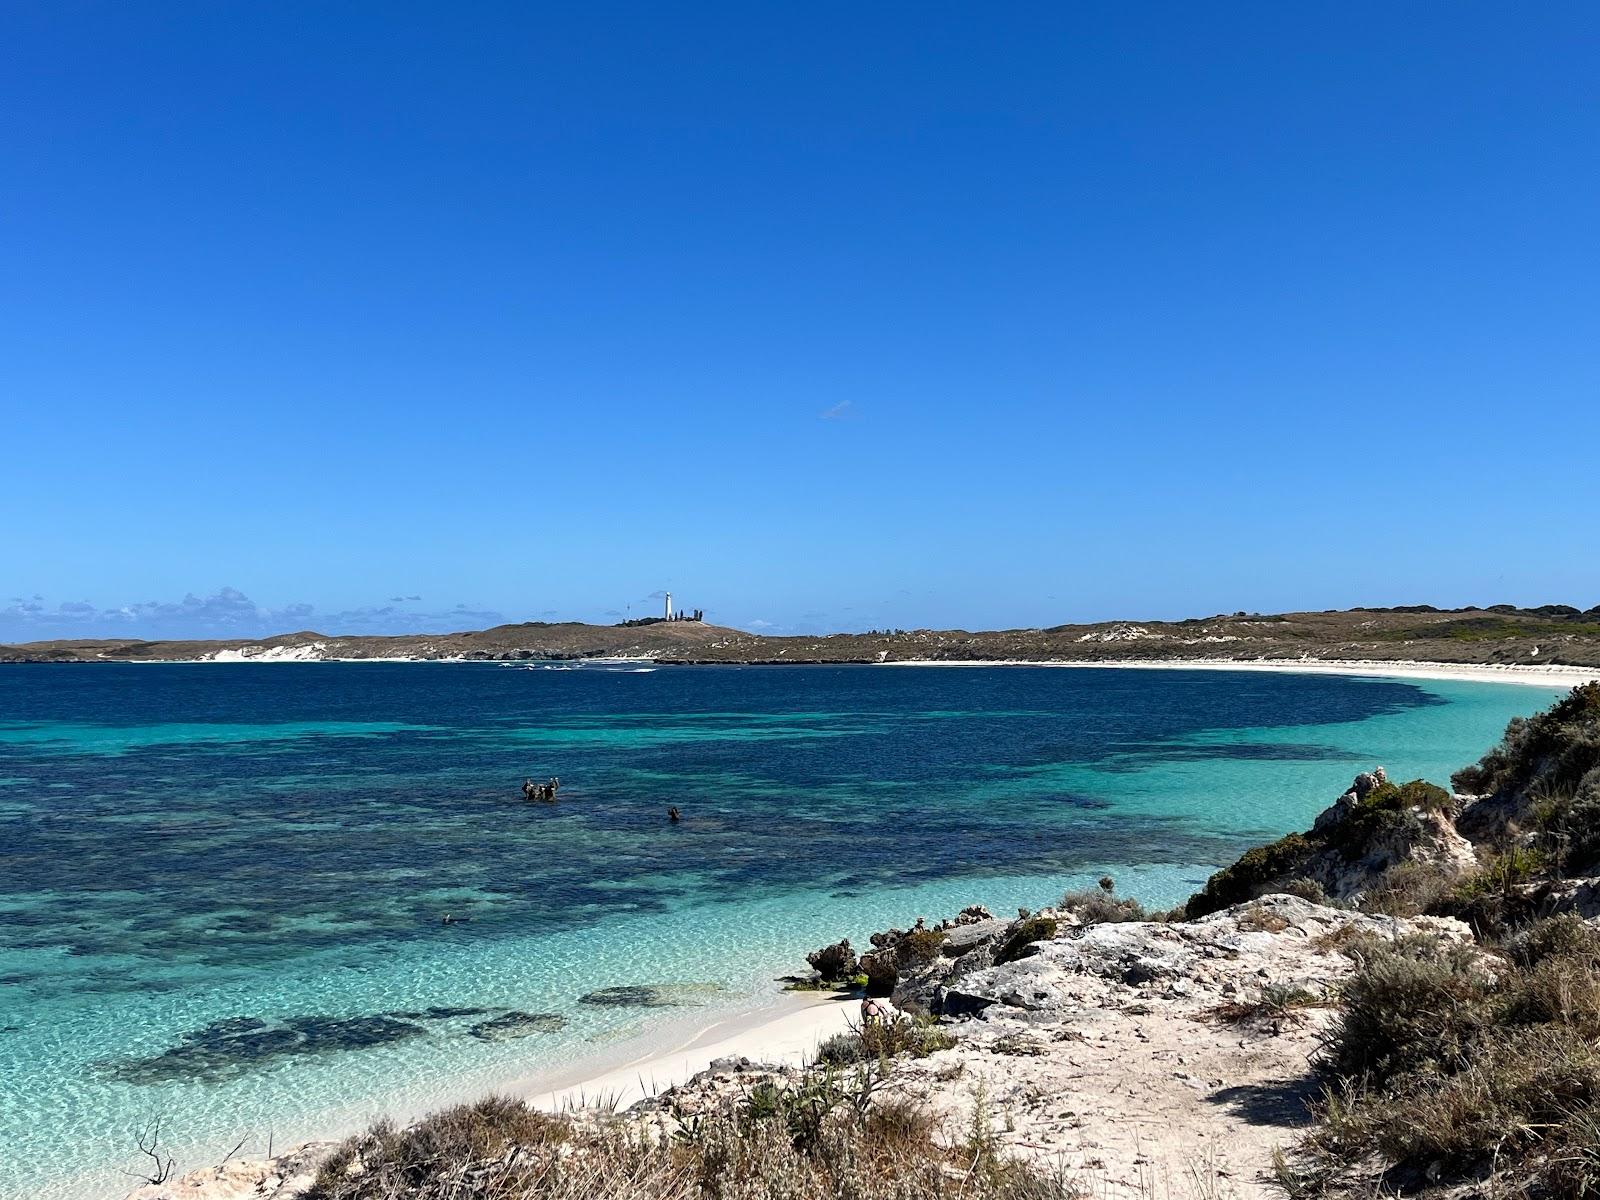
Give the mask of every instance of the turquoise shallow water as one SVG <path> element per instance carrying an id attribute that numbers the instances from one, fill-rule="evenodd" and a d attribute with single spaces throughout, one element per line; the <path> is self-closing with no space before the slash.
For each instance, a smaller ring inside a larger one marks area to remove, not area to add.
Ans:
<path id="1" fill-rule="evenodd" d="M 126 666 L 0 668 L 0 1140 L 0 1198 L 120 1196 L 135 1129 L 160 1114 L 182 1166 L 212 1162 L 244 1136 L 254 1152 L 387 1110 L 404 1112 L 577 1060 L 657 1023 L 760 1003 L 807 947 L 972 904 L 1037 906 L 1105 871 L 1154 904 L 1176 902 L 1247 845 L 1304 825 L 1360 770 L 1382 762 L 1397 777 L 1446 778 L 1493 743 L 1508 718 L 1549 704 L 1554 688 L 1239 673 L 1024 669 L 719 668 L 550 670 L 435 664 Z M 584 1003 L 583 994 L 636 985 L 659 987 L 660 1008 Z M 553 773 L 564 778 L 555 808 L 521 804 L 517 784 Z M 664 823 L 666 803 L 685 810 L 681 826 Z"/>

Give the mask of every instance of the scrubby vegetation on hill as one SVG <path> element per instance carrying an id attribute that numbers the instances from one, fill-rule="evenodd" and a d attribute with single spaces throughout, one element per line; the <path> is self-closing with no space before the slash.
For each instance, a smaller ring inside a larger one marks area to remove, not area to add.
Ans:
<path id="1" fill-rule="evenodd" d="M 1452 777 L 1456 789 L 1484 797 L 1463 816 L 1463 829 L 1479 839 L 1513 841 L 1545 858 L 1549 871 L 1558 877 L 1575 877 L 1600 871 L 1600 682 L 1579 687 L 1552 708 L 1531 718 L 1512 720 L 1501 743 L 1476 764 Z"/>
<path id="2" fill-rule="evenodd" d="M 1359 777 L 1350 791 L 1308 832 L 1290 834 L 1270 844 L 1251 849 L 1230 866 L 1212 874 L 1203 890 L 1191 897 L 1183 908 L 1187 917 L 1201 917 L 1270 892 L 1287 890 L 1314 901 L 1359 884 L 1375 887 L 1387 872 L 1408 862 L 1418 846 L 1440 838 L 1454 803 L 1451 793 L 1420 779 L 1396 786 L 1379 773 Z"/>
<path id="3" fill-rule="evenodd" d="M 315 657 L 390 657 L 506 659 L 647 653 L 674 662 L 867 662 L 917 660 L 980 661 L 1033 660 L 1072 661 L 1243 659 L 1407 660 L 1452 663 L 1600 665 L 1600 608 L 1547 605 L 1531 609 L 1497 605 L 1445 611 L 1423 606 L 1267 615 L 1241 612 L 1173 621 L 1129 620 L 988 631 L 901 629 L 799 636 L 767 636 L 691 621 L 642 620 L 615 626 L 530 622 L 477 631 L 434 635 L 332 637 L 307 631 L 262 639 L 215 641 L 61 640 L 0 647 L 0 661 L 61 662 L 198 658 L 223 650 L 303 650 Z"/>

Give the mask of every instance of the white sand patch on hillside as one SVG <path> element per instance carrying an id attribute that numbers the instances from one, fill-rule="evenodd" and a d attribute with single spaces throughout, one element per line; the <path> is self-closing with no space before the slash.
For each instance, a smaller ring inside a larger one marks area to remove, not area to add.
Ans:
<path id="1" fill-rule="evenodd" d="M 292 662 L 322 661 L 327 644 L 319 641 L 302 645 L 266 647 L 260 646 L 246 646 L 234 649 L 219 650 L 205 657 L 202 661 L 223 662 Z"/>

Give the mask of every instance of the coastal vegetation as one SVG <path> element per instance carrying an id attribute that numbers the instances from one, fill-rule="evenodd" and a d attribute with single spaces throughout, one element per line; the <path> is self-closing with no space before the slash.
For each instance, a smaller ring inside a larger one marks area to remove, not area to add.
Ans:
<path id="1" fill-rule="evenodd" d="M 1313 1131 L 1280 1163 L 1280 1180 L 1291 1197 L 1367 1196 L 1377 1191 L 1433 1195 L 1470 1185 L 1500 1196 L 1576 1200 L 1600 1195 L 1600 906 L 1592 901 L 1595 838 L 1600 786 L 1600 685 L 1585 685 L 1537 717 L 1512 722 L 1501 744 L 1453 779 L 1472 799 L 1451 798 L 1462 806 L 1460 825 L 1476 835 L 1482 864 L 1441 885 L 1437 868 L 1427 874 L 1431 886 L 1412 888 L 1416 909 L 1466 918 L 1479 936 L 1466 944 L 1426 936 L 1389 943 L 1355 940 L 1346 949 L 1358 967 L 1341 991 L 1341 1013 L 1328 1035 L 1323 1066 L 1330 1082 Z M 1413 791 L 1412 796 L 1439 809 L 1438 797 Z"/>
<path id="2" fill-rule="evenodd" d="M 1600 881 L 1589 876 L 1600 866 L 1600 684 L 1588 684 L 1532 718 L 1512 720 L 1500 745 L 1454 777 L 1455 793 L 1423 780 L 1395 784 L 1378 771 L 1364 775 L 1309 829 L 1247 852 L 1165 920 L 1191 923 L 1225 912 L 1240 930 L 1282 931 L 1290 918 L 1245 907 L 1268 893 L 1289 893 L 1352 917 L 1320 941 L 1352 961 L 1351 976 L 1328 996 L 1292 983 L 1268 984 L 1252 999 L 1231 999 L 1210 1012 L 1232 1024 L 1282 1023 L 1309 1009 L 1335 1008 L 1315 1064 L 1324 1097 L 1311 1106 L 1312 1130 L 1280 1158 L 1277 1181 L 1292 1200 L 1352 1200 L 1379 1195 L 1493 1195 L 1525 1200 L 1592 1200 L 1600 1191 Z M 1057 937 L 1058 930 L 1148 919 L 1138 903 L 1115 896 L 1109 879 L 1100 888 L 1068 893 L 1056 909 L 1021 916 L 994 936 L 994 949 L 959 960 L 983 972 L 1016 961 Z M 948 1014 L 973 1013 L 969 996 L 990 990 L 965 983 L 960 965 L 930 975 L 911 966 L 894 984 L 896 1001 L 931 1004 Z M 1357 923 L 1366 912 L 1417 920 L 1411 932 L 1384 938 Z"/>
<path id="3" fill-rule="evenodd" d="M 406 1130 L 384 1123 L 342 1144 L 322 1166 L 306 1200 L 956 1200 L 1066 1200 L 1076 1194 L 1063 1177 L 1020 1165 L 1000 1153 L 986 1129 L 978 1128 L 953 1144 L 938 1137 L 932 1118 L 915 1103 L 881 1096 L 882 1075 L 864 1066 L 854 1072 L 817 1071 L 795 1089 L 756 1085 L 732 1107 L 687 1121 L 674 1138 L 654 1138 L 615 1122 L 586 1121 L 534 1112 L 519 1101 L 496 1098 L 442 1112 Z"/>

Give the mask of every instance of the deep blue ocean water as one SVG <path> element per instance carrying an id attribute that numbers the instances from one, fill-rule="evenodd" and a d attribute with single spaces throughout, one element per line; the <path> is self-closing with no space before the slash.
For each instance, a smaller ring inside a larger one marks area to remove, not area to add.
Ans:
<path id="1" fill-rule="evenodd" d="M 821 942 L 983 902 L 998 910 L 1043 904 L 1109 870 L 1125 891 L 1162 905 L 1181 899 L 1245 847 L 1303 826 L 1362 770 L 1381 763 L 1396 777 L 1446 778 L 1492 744 L 1509 718 L 1549 704 L 1554 688 L 1251 673 L 1000 668 L 557 668 L 378 663 L 0 666 L 0 1146 L 0 1197 L 121 1195 L 137 1127 L 161 1115 L 181 1166 L 206 1165 L 244 1136 L 250 1154 L 390 1109 L 404 1112 L 581 1058 L 669 1016 L 754 1004 Z M 519 783 L 556 774 L 564 784 L 555 806 L 524 804 Z"/>

